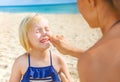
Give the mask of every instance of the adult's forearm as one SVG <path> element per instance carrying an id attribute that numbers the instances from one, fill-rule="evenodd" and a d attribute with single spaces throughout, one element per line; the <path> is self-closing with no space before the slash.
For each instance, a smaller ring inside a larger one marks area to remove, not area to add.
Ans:
<path id="1" fill-rule="evenodd" d="M 68 50 L 68 54 L 71 56 L 78 58 L 80 57 L 80 54 L 81 56 L 84 52 L 84 51 L 78 48 L 76 48 L 72 47 L 72 48 Z"/>

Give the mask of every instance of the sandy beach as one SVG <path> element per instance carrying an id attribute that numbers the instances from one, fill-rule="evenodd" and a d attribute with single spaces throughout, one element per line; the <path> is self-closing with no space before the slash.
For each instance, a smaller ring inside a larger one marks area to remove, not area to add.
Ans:
<path id="1" fill-rule="evenodd" d="M 25 52 L 23 48 L 21 46 L 19 42 L 18 35 L 18 28 L 21 21 L 24 17 L 30 14 L 35 14 L 33 13 L 0 13 L 0 82 L 8 82 L 10 76 L 11 70 L 11 68 L 13 64 L 15 59 L 19 56 Z M 84 50 L 86 50 L 96 43 L 96 42 L 102 35 L 100 29 L 93 29 L 89 28 L 88 24 L 85 21 L 80 14 L 41 14 L 41 15 L 46 17 L 49 20 L 53 34 L 53 35 L 58 34 L 63 35 L 68 39 L 71 44 L 77 47 L 79 47 Z M 77 63 L 77 59 L 73 57 L 66 55 L 64 57 L 66 60 L 66 62 L 70 71 L 70 73 L 73 79 L 73 82 L 79 82 L 79 80 L 77 70 L 77 66 L 76 68 Z M 52 49 L 53 51 L 57 51 L 53 46 Z"/>

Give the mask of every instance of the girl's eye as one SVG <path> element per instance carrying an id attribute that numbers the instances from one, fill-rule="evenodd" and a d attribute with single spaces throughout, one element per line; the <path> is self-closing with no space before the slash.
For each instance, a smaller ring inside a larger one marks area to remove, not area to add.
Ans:
<path id="1" fill-rule="evenodd" d="M 36 33 L 39 33 L 41 31 L 37 30 Z"/>

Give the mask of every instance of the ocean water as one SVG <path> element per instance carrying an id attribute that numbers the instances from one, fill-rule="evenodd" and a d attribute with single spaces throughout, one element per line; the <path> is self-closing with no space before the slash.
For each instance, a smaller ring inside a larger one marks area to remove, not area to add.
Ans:
<path id="1" fill-rule="evenodd" d="M 60 4 L 71 3 L 75 3 L 78 1 L 76 0 L 0 0 L 0 6 L 7 6 L 20 5 L 35 5 L 48 4 Z"/>
<path id="2" fill-rule="evenodd" d="M 4 12 L 17 13 L 31 12 L 42 13 L 57 13 L 55 14 L 59 13 L 62 14 L 67 13 L 76 14 L 80 12 L 78 12 L 77 3 L 68 3 L 66 4 L 53 4 L 39 5 L 23 5 L 19 6 L 19 5 L 14 6 L 16 5 L 12 6 L 0 6 L 0 12 Z"/>

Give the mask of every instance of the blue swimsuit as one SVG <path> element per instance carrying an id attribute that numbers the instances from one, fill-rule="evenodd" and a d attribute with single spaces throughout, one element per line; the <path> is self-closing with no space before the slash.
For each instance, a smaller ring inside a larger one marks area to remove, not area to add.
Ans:
<path id="1" fill-rule="evenodd" d="M 52 64 L 52 60 L 51 51 L 50 54 L 50 59 L 51 65 L 50 66 L 42 67 L 31 67 L 30 64 L 30 53 L 28 56 L 28 60 L 29 66 L 21 81 L 22 82 L 60 82 L 60 78 L 59 78 L 58 74 L 54 68 Z"/>

